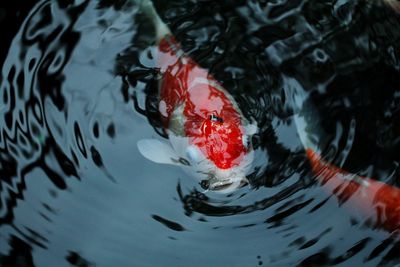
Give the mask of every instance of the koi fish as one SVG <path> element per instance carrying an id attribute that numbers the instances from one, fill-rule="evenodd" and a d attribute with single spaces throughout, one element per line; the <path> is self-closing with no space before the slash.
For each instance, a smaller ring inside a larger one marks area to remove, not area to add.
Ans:
<path id="1" fill-rule="evenodd" d="M 290 88 L 295 92 L 287 96 L 292 98 L 292 103 L 301 109 L 294 115 L 294 121 L 301 141 L 305 150 L 314 176 L 320 183 L 324 191 L 336 196 L 340 204 L 348 208 L 354 216 L 361 220 L 365 220 L 371 226 L 384 229 L 390 232 L 394 232 L 400 229 L 400 189 L 367 177 L 363 177 L 346 171 L 329 163 L 322 158 L 319 146 L 316 142 L 315 134 L 319 131 L 318 126 L 318 122 L 315 122 L 315 115 L 311 122 L 304 114 L 307 109 L 310 114 L 317 114 L 313 110 L 312 103 L 308 103 L 309 96 L 304 92 L 300 90 L 301 86 L 297 84 L 296 89 Z"/>
<path id="2" fill-rule="evenodd" d="M 400 229 L 400 189 L 378 181 L 368 178 L 349 173 L 324 161 L 316 152 L 311 149 L 307 149 L 306 152 L 308 158 L 313 172 L 323 185 L 324 189 L 328 190 L 337 197 L 340 203 L 344 203 L 352 209 L 353 213 L 357 211 L 359 219 L 366 219 L 372 226 L 385 229 L 390 232 L 393 232 Z"/>
<path id="3" fill-rule="evenodd" d="M 158 52 L 156 65 L 162 78 L 159 84 L 159 111 L 161 120 L 168 135 L 169 143 L 154 139 L 147 139 L 141 140 L 137 143 L 138 149 L 145 158 L 157 163 L 178 165 L 201 180 L 203 185 L 208 189 L 224 193 L 230 192 L 248 182 L 246 176 L 250 171 L 254 156 L 250 137 L 257 132 L 257 126 L 245 119 L 234 99 L 215 78 L 182 51 L 179 44 L 156 12 L 151 1 L 141 1 L 141 8 L 153 21 L 155 26 L 158 46 Z"/>

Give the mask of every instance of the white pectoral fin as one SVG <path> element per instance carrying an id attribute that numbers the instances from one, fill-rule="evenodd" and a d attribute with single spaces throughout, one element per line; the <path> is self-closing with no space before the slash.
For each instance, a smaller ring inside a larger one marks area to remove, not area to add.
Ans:
<path id="1" fill-rule="evenodd" d="M 157 139 L 142 139 L 137 142 L 137 146 L 140 153 L 146 158 L 151 161 L 158 163 L 164 164 L 181 165 L 179 157 L 175 152 L 170 145 Z"/>

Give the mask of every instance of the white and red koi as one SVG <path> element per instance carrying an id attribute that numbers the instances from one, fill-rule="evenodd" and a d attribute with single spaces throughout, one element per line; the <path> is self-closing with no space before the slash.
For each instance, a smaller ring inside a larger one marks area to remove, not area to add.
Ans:
<path id="1" fill-rule="evenodd" d="M 287 96 L 292 101 L 294 106 L 300 108 L 293 117 L 299 136 L 307 155 L 313 175 L 320 183 L 324 191 L 336 196 L 340 204 L 348 208 L 354 216 L 367 222 L 374 227 L 382 228 L 390 232 L 394 232 L 400 230 L 400 189 L 367 177 L 363 177 L 348 172 L 327 162 L 322 158 L 319 146 L 315 134 L 321 133 L 315 118 L 317 112 L 309 112 L 313 110 L 312 103 L 307 102 L 309 99 L 309 95 L 301 89 L 301 85 L 291 79 L 287 79 L 288 84 L 294 85 L 290 89 Z M 307 110 L 309 114 L 313 114 L 313 118 L 306 118 Z"/>
<path id="2" fill-rule="evenodd" d="M 347 172 L 324 161 L 316 152 L 311 149 L 307 149 L 306 153 L 311 165 L 313 172 L 323 185 L 323 188 L 337 197 L 340 203 L 344 203 L 352 209 L 350 210 L 362 220 L 367 220 L 374 227 L 382 228 L 390 232 L 392 232 L 400 230 L 400 189 L 367 177 L 363 177 L 353 174 Z"/>
<path id="3" fill-rule="evenodd" d="M 247 182 L 246 175 L 250 170 L 253 159 L 253 153 L 250 140 L 252 135 L 257 131 L 257 127 L 246 120 L 243 116 L 237 104 L 233 98 L 215 78 L 197 64 L 181 50 L 180 45 L 171 34 L 167 27 L 156 14 L 151 2 L 146 2 L 144 7 L 146 12 L 152 16 L 155 20 L 158 42 L 157 66 L 162 76 L 159 91 L 159 110 L 162 121 L 169 137 L 170 145 L 155 139 L 142 140 L 138 142 L 138 147 L 143 156 L 155 162 L 180 165 L 203 181 L 207 182 L 209 189 L 221 192 L 230 192 Z"/>

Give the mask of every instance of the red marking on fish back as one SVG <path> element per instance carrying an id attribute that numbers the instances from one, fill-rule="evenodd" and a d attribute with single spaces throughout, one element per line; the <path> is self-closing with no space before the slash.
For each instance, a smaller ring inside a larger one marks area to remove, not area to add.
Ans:
<path id="1" fill-rule="evenodd" d="M 170 35 L 162 40 L 159 45 L 160 54 L 158 58 L 158 66 L 163 75 L 163 79 L 161 85 L 160 97 L 165 109 L 161 111 L 164 126 L 168 127 L 169 120 L 172 113 L 178 106 L 184 105 L 184 109 L 183 114 L 186 119 L 184 127 L 186 136 L 189 138 L 191 144 L 198 146 L 205 156 L 215 164 L 218 168 L 227 169 L 240 164 L 247 150 L 242 141 L 243 131 L 241 115 L 236 109 L 231 101 L 220 88 L 223 87 L 207 71 L 199 66 L 190 58 L 181 53 L 179 45 Z M 210 119 L 212 115 L 221 119 L 218 122 Z"/>
<path id="2" fill-rule="evenodd" d="M 365 177 L 358 176 L 345 171 L 322 160 L 320 156 L 311 149 L 307 149 L 306 153 L 311 165 L 313 171 L 318 179 L 322 182 L 323 186 L 336 195 L 340 203 L 348 202 L 349 206 L 352 207 L 352 211 L 359 214 L 365 219 L 371 219 L 375 227 L 380 227 L 390 232 L 400 231 L 400 189 L 378 181 Z"/>
<path id="3" fill-rule="evenodd" d="M 393 231 L 400 230 L 400 189 L 390 186 L 386 184 L 380 183 L 381 184 L 380 188 L 376 191 L 373 202 L 375 204 L 375 208 L 377 216 L 377 225 L 381 225 L 389 231 Z"/>

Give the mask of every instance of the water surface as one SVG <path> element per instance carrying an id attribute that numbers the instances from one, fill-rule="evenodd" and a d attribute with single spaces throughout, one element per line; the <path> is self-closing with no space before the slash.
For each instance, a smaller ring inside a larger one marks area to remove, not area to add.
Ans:
<path id="1" fill-rule="evenodd" d="M 143 138 L 164 138 L 157 111 L 157 86 L 159 78 L 154 61 L 157 51 L 151 24 L 135 5 L 124 1 L 60 1 L 25 3 L 0 9 L 0 20 L 2 33 L 0 91 L 0 266 L 319 266 L 323 265 L 354 266 L 392 266 L 400 262 L 400 243 L 397 236 L 382 229 L 377 229 L 354 217 L 351 210 L 339 205 L 337 199 L 321 189 L 310 169 L 292 117 L 298 108 L 290 105 L 285 93 L 297 90 L 310 91 L 314 122 L 325 132 L 317 141 L 324 149 L 324 156 L 334 164 L 351 172 L 373 178 L 399 187 L 400 111 L 400 17 L 389 7 L 374 1 L 153 1 L 160 15 L 167 23 L 187 54 L 216 77 L 238 102 L 245 116 L 257 119 L 260 131 L 253 141 L 257 154 L 257 170 L 249 179 L 252 184 L 228 195 L 205 192 L 197 181 L 177 167 L 156 164 L 145 159 L 138 152 L 136 142 Z"/>

